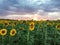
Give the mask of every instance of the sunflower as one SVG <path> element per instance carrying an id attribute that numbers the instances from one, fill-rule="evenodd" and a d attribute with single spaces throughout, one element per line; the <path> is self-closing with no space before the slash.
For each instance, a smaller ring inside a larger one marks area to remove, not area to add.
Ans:
<path id="1" fill-rule="evenodd" d="M 1 35 L 1 31 L 0 29 L 0 33 Z"/>
<path id="2" fill-rule="evenodd" d="M 10 32 L 11 37 L 12 36 L 15 36 L 16 34 L 16 30 L 14 29 L 13 28 Z"/>
<path id="3" fill-rule="evenodd" d="M 60 29 L 60 24 L 57 24 L 56 27 L 56 29 Z"/>
<path id="4" fill-rule="evenodd" d="M 34 22 L 31 22 L 29 28 L 31 31 L 34 30 Z"/>
<path id="5" fill-rule="evenodd" d="M 49 22 L 48 21 L 47 26 L 51 26 L 53 24 Z"/>
<path id="6" fill-rule="evenodd" d="M 4 23 L 5 26 L 8 26 L 9 24 L 8 20 L 7 22 L 6 20 Z"/>
<path id="7" fill-rule="evenodd" d="M 7 30 L 5 29 L 1 29 L 0 32 L 1 35 L 3 36 L 7 34 Z"/>
<path id="8" fill-rule="evenodd" d="M 12 27 L 16 26 L 16 23 L 12 23 Z"/>

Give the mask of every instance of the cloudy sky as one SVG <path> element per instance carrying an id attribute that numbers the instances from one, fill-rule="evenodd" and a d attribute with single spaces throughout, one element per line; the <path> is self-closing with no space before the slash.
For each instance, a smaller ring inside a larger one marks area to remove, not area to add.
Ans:
<path id="1" fill-rule="evenodd" d="M 45 19 L 52 20 L 56 19 L 60 19 L 60 0 L 0 0 L 0 18 L 9 19 L 32 19 L 36 20 Z"/>

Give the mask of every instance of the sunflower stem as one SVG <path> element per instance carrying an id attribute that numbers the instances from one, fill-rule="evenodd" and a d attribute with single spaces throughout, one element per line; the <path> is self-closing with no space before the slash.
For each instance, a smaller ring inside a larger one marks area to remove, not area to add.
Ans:
<path id="1" fill-rule="evenodd" d="M 29 31 L 28 29 L 27 38 L 27 45 L 29 45 Z"/>

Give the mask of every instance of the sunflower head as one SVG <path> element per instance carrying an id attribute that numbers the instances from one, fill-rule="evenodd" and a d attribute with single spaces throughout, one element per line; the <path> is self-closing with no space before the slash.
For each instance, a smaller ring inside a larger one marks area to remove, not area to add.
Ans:
<path id="1" fill-rule="evenodd" d="M 47 26 L 51 26 L 52 24 L 51 23 L 47 23 Z"/>
<path id="2" fill-rule="evenodd" d="M 13 22 L 12 25 L 13 27 L 17 25 L 19 23 L 17 22 Z"/>
<path id="3" fill-rule="evenodd" d="M 13 28 L 10 32 L 11 37 L 12 36 L 15 36 L 16 34 L 16 30 L 14 29 Z"/>
<path id="4" fill-rule="evenodd" d="M 31 22 L 29 28 L 31 31 L 34 30 L 34 22 Z"/>
<path id="5" fill-rule="evenodd" d="M 8 20 L 7 22 L 6 20 L 4 23 L 5 26 L 8 26 L 9 24 Z"/>
<path id="6" fill-rule="evenodd" d="M 1 29 L 0 32 L 1 35 L 3 36 L 7 34 L 7 30 L 5 29 Z"/>
<path id="7" fill-rule="evenodd" d="M 60 24 L 57 24 L 56 27 L 56 29 L 60 29 Z"/>

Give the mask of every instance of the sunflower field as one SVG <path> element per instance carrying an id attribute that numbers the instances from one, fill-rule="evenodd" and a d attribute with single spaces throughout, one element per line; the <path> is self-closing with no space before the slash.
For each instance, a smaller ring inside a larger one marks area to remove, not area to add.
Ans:
<path id="1" fill-rule="evenodd" d="M 51 20 L 53 21 L 45 20 L 47 21 L 39 20 L 41 21 L 27 20 L 12 20 L 4 19 L 0 19 L 0 45 L 60 45 L 60 20 L 55 20 L 57 21 Z"/>

